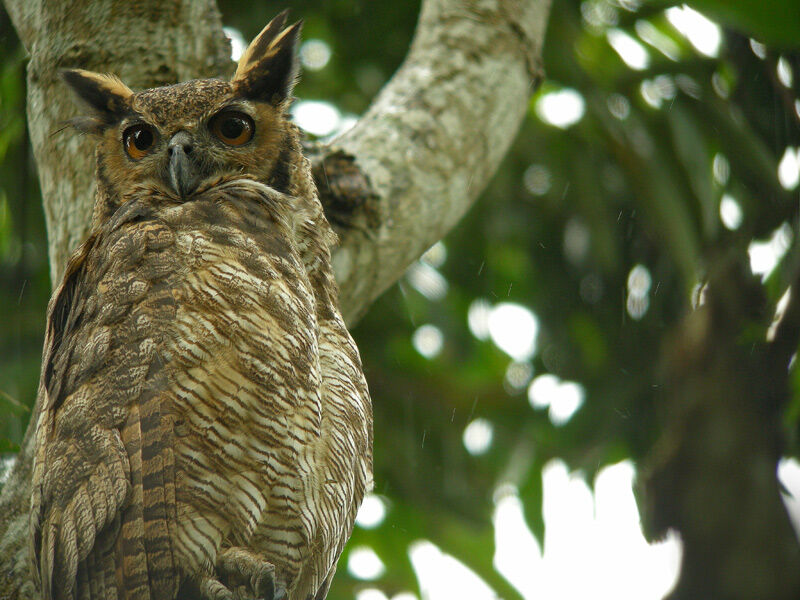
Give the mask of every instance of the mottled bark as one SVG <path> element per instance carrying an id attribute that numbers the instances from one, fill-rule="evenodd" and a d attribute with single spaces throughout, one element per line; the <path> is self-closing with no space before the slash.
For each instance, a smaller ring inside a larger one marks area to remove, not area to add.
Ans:
<path id="1" fill-rule="evenodd" d="M 539 75 L 538 64 L 550 2 L 529 0 L 483 1 L 430 0 L 423 3 L 418 29 L 406 61 L 359 122 L 331 145 L 331 152 L 339 149 L 356 158 L 356 163 L 368 177 L 378 200 L 364 203 L 351 220 L 356 224 L 344 238 L 333 260 L 345 315 L 351 321 L 402 274 L 406 267 L 432 244 L 445 235 L 463 215 L 493 175 L 519 127 Z"/>
<path id="2" fill-rule="evenodd" d="M 5 4 L 22 42 L 31 55 L 28 70 L 28 125 L 43 196 L 48 237 L 51 279 L 55 287 L 69 253 L 84 239 L 88 228 L 93 197 L 93 140 L 62 131 L 64 121 L 76 114 L 76 102 L 59 78 L 60 69 L 74 67 L 117 74 L 133 88 L 153 87 L 202 76 L 214 76 L 230 70 L 230 46 L 221 29 L 220 15 L 213 0 L 166 0 L 162 2 L 123 2 L 116 0 L 81 0 L 74 2 L 45 2 L 41 0 L 8 0 Z"/>
<path id="3" fill-rule="evenodd" d="M 339 226 L 342 242 L 334 258 L 344 314 L 352 323 L 383 290 L 399 278 L 407 266 L 457 222 L 488 182 L 515 135 L 539 74 L 538 63 L 551 0 L 424 0 L 417 34 L 404 64 L 356 126 L 328 148 L 318 148 L 315 158 L 328 214 Z M 44 199 L 52 279 L 57 283 L 68 255 L 84 236 L 89 224 L 93 194 L 91 141 L 57 133 L 63 121 L 75 114 L 75 105 L 57 78 L 59 68 L 74 67 L 115 73 L 137 89 L 193 78 L 228 74 L 232 69 L 218 11 L 213 0 L 77 0 L 73 2 L 46 2 L 42 0 L 3 0 L 21 39 L 31 55 L 28 76 L 28 121 Z M 31 431 L 29 427 L 17 465 L 0 498 L 0 599 L 32 597 L 33 589 L 28 574 L 26 529 L 29 492 Z"/>

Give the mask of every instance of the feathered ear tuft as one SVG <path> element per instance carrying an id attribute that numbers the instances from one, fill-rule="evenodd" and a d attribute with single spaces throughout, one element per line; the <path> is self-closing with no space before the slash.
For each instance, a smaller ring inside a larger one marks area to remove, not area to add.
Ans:
<path id="1" fill-rule="evenodd" d="M 60 72 L 64 81 L 91 110 L 92 114 L 88 116 L 77 117 L 69 121 L 72 126 L 85 133 L 98 133 L 108 126 L 119 121 L 130 108 L 130 102 L 133 92 L 116 76 L 96 73 L 79 69 L 70 69 Z"/>
<path id="2" fill-rule="evenodd" d="M 275 105 L 281 104 L 291 96 L 298 70 L 296 55 L 296 48 L 302 26 L 302 20 L 283 30 L 289 10 L 285 10 L 273 19 L 251 43 L 243 54 L 231 83 L 235 94 L 252 100 L 271 103 Z"/>

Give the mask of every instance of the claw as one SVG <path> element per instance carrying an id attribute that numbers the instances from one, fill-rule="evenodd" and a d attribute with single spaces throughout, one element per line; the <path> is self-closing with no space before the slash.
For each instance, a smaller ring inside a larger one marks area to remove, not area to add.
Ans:
<path id="1" fill-rule="evenodd" d="M 237 547 L 232 547 L 224 550 L 217 556 L 217 573 L 229 582 L 248 585 L 254 598 L 260 600 L 285 600 L 287 596 L 286 587 L 276 578 L 274 565 L 257 555 L 243 548 Z"/>
<path id="2" fill-rule="evenodd" d="M 235 600 L 235 596 L 229 589 L 216 579 L 211 577 L 204 577 L 198 584 L 200 596 L 204 600 Z"/>
<path id="3" fill-rule="evenodd" d="M 286 600 L 288 596 L 288 593 L 285 587 L 281 585 L 282 586 L 276 586 L 276 590 L 272 600 Z"/>

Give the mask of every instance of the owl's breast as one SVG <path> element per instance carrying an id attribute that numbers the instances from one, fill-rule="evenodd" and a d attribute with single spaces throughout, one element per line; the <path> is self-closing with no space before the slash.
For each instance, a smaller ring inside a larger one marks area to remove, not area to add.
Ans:
<path id="1" fill-rule="evenodd" d="M 164 346 L 169 382 L 169 408 L 174 418 L 178 505 L 197 532 L 184 531 L 184 544 L 193 545 L 196 538 L 246 540 L 275 494 L 299 503 L 302 454 L 320 435 L 322 426 L 317 328 L 313 297 L 303 265 L 281 225 L 265 218 L 262 231 L 249 229 L 222 211 L 212 223 L 183 218 L 174 224 L 175 244 L 173 271 L 165 282 L 177 306 L 175 317 L 165 324 Z"/>
<path id="2" fill-rule="evenodd" d="M 273 207 L 262 184 L 238 184 L 236 195 L 224 190 L 184 203 L 158 206 L 140 218 L 134 208 L 108 239 L 112 266 L 100 279 L 106 294 L 129 296 L 124 323 L 148 324 L 147 346 L 162 382 L 162 420 L 169 429 L 175 468 L 175 546 L 188 571 L 209 568 L 223 543 L 255 548 L 266 555 L 299 598 L 322 588 L 352 528 L 355 513 L 371 480 L 371 411 L 358 353 L 335 306 L 335 295 L 325 296 L 325 277 L 310 278 L 309 268 L 328 269 L 326 277 L 332 282 L 328 263 L 303 261 L 279 197 Z M 138 334 L 134 333 L 120 337 L 132 343 Z M 129 281 L 118 291 L 112 281 Z M 134 284 L 144 278 L 147 286 Z"/>

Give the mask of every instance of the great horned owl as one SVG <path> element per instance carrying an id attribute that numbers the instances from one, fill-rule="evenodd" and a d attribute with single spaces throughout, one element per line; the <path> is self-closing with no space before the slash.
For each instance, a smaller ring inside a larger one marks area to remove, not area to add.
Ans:
<path id="1" fill-rule="evenodd" d="M 340 316 L 329 251 L 335 237 L 324 216 L 288 107 L 296 73 L 295 49 L 301 24 L 285 28 L 285 12 L 269 24 L 246 50 L 231 81 L 199 80 L 134 93 L 115 77 L 77 70 L 65 71 L 65 80 L 89 107 L 90 115 L 72 120 L 76 129 L 97 137 L 96 200 L 90 236 L 71 257 L 49 307 L 37 421 L 31 520 L 31 544 L 35 574 L 45 599 L 132 599 L 286 597 L 290 600 L 324 598 L 357 509 L 371 481 L 371 406 L 358 352 Z"/>

